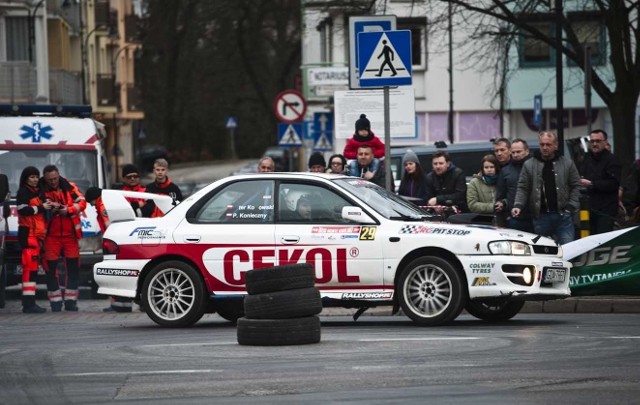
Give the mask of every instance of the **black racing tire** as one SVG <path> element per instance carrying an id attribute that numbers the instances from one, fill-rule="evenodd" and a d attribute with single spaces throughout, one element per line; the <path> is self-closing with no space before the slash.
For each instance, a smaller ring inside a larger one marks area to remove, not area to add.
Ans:
<path id="1" fill-rule="evenodd" d="M 193 325 L 204 315 L 207 301 L 207 293 L 204 282 L 199 272 L 191 266 L 181 261 L 168 261 L 156 265 L 145 278 L 141 296 L 141 303 L 147 314 L 153 321 L 162 326 L 171 327 L 185 327 Z"/>
<path id="2" fill-rule="evenodd" d="M 4 265 L 0 265 L 0 309 L 5 308 L 6 302 L 6 286 L 7 282 L 6 278 L 7 278 L 5 266 Z"/>
<path id="3" fill-rule="evenodd" d="M 470 300 L 465 307 L 465 310 L 471 315 L 479 319 L 490 322 L 502 322 L 507 321 L 515 316 L 520 312 L 526 301 L 513 301 L 515 300 L 498 302 L 490 301 L 472 301 Z"/>
<path id="4" fill-rule="evenodd" d="M 316 287 L 307 288 L 266 293 L 251 295 L 247 295 L 244 300 L 244 310 L 246 319 L 285 319 L 302 317 L 306 317 L 318 314 L 322 311 L 322 302 L 319 291 Z"/>
<path id="5" fill-rule="evenodd" d="M 244 308 L 242 299 L 231 299 L 227 300 L 221 300 L 214 303 L 215 312 L 217 312 L 219 316 L 228 321 L 235 323 L 240 318 L 244 316 Z"/>
<path id="6" fill-rule="evenodd" d="M 237 340 L 240 345 L 269 346 L 292 345 L 297 345 L 319 343 L 321 338 L 321 324 L 318 316 L 310 316 L 290 319 L 254 319 L 240 318 L 237 322 Z"/>
<path id="7" fill-rule="evenodd" d="M 245 281 L 247 292 L 252 295 L 255 294 L 305 288 L 314 287 L 315 283 L 315 272 L 313 266 L 307 263 L 302 263 L 298 264 L 292 264 L 251 270 L 245 273 Z"/>
<path id="8" fill-rule="evenodd" d="M 400 303 L 404 313 L 416 323 L 421 326 L 435 326 L 445 324 L 454 320 L 461 312 L 468 300 L 468 294 L 461 273 L 449 262 L 441 258 L 433 256 L 426 256 L 415 259 L 403 269 L 398 281 L 397 290 Z"/>

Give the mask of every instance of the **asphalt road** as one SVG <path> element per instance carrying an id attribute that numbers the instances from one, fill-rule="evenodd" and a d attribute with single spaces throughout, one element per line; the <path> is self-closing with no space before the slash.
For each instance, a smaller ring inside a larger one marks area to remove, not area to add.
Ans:
<path id="1" fill-rule="evenodd" d="M 208 315 L 194 327 L 186 329 L 166 329 L 156 326 L 143 313 L 105 314 L 98 312 L 48 313 L 42 315 L 0 314 L 0 403 L 22 404 L 119 403 L 125 404 L 268 403 L 286 404 L 311 403 L 385 404 L 392 403 L 510 403 L 529 404 L 552 403 L 637 403 L 640 396 L 640 314 L 522 314 L 506 324 L 487 324 L 464 314 L 447 327 L 417 328 L 405 317 L 373 316 L 365 315 L 356 322 L 345 316 L 322 316 L 322 339 L 319 344 L 277 347 L 241 346 L 237 344 L 235 326 L 214 315 Z"/>

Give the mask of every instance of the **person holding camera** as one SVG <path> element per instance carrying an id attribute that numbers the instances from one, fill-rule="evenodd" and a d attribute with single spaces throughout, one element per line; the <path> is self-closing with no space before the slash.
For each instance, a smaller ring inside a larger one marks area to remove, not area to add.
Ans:
<path id="1" fill-rule="evenodd" d="M 75 184 L 60 176 L 59 169 L 54 165 L 47 165 L 43 170 L 40 198 L 44 201 L 43 206 L 46 211 L 46 234 L 44 242 L 44 263 L 47 274 L 47 282 L 48 296 L 52 312 L 61 312 L 63 303 L 66 311 L 78 311 L 77 302 L 79 295 L 79 241 L 82 237 L 80 214 L 86 209 L 87 203 L 84 196 L 79 190 Z M 60 288 L 57 268 L 61 254 L 65 257 L 66 281 L 64 296 Z"/>

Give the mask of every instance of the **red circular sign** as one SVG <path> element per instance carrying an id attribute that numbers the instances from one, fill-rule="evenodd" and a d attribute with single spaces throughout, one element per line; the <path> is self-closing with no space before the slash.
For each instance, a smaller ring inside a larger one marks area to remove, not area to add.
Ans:
<path id="1" fill-rule="evenodd" d="M 307 104 L 303 96 L 300 92 L 293 90 L 284 90 L 275 97 L 274 110 L 277 118 L 281 121 L 287 123 L 302 121 L 306 112 Z"/>

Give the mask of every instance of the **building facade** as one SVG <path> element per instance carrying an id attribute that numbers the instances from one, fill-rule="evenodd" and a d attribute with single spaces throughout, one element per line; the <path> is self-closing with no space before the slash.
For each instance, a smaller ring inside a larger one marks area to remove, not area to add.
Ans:
<path id="1" fill-rule="evenodd" d="M 304 93 L 309 101 L 308 119 L 316 112 L 332 112 L 334 90 L 349 90 L 350 42 L 349 17 L 354 16 L 396 15 L 396 30 L 411 30 L 412 88 L 415 99 L 415 138 L 409 144 L 432 144 L 438 141 L 459 143 L 485 141 L 499 137 L 533 139 L 540 129 L 556 130 L 558 121 L 556 116 L 555 53 L 551 47 L 524 36 L 514 36 L 504 43 L 479 37 L 473 17 L 453 10 L 450 18 L 447 2 L 437 2 L 392 0 L 371 2 L 351 2 L 349 8 L 342 2 L 302 0 L 303 31 L 302 46 Z M 587 135 L 589 127 L 611 129 L 609 110 L 594 91 L 591 95 L 591 121 L 587 120 L 585 109 L 584 72 L 563 57 L 564 138 L 572 138 Z M 597 15 L 583 12 L 572 12 L 570 7 L 565 14 L 590 47 L 594 69 L 608 70 L 606 35 Z M 336 133 L 334 150 L 341 151 L 345 141 L 351 134 Z M 535 118 L 534 99 L 538 94 L 542 102 L 539 123 Z M 544 30 L 552 29 L 552 24 L 548 21 L 532 21 Z M 451 132 L 449 128 L 449 110 L 453 112 Z M 391 139 L 392 146 L 407 144 Z M 371 128 L 378 134 L 382 134 L 384 128 Z"/>

